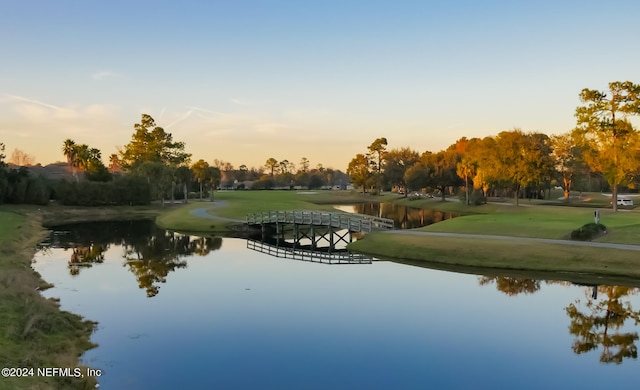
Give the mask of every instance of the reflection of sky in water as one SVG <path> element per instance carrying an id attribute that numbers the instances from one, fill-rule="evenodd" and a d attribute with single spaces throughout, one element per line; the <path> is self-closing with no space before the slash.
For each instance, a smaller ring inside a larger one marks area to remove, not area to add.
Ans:
<path id="1" fill-rule="evenodd" d="M 46 296 L 59 296 L 63 307 L 100 323 L 93 340 L 101 346 L 85 354 L 85 362 L 104 371 L 100 381 L 102 389 L 215 388 L 228 389 L 427 388 L 516 388 L 522 389 L 567 388 L 593 389 L 638 383 L 640 372 L 637 360 L 626 360 L 620 365 L 599 364 L 600 350 L 576 356 L 571 349 L 573 338 L 568 331 L 569 319 L 564 309 L 577 299 L 586 300 L 585 287 L 542 284 L 541 290 L 534 294 L 509 297 L 491 285 L 480 287 L 477 276 L 449 273 L 384 262 L 367 265 L 325 265 L 274 258 L 247 250 L 245 240 L 223 239 L 222 248 L 205 256 L 188 258 L 188 267 L 171 272 L 156 297 L 148 298 L 122 260 L 122 248 L 113 245 L 105 255 L 105 262 L 83 270 L 75 278 L 68 275 L 67 262 L 70 252 L 52 248 L 48 256 L 38 255 L 34 268 L 57 287 L 45 292 Z M 640 310 L 640 298 L 629 297 L 635 310 Z"/>

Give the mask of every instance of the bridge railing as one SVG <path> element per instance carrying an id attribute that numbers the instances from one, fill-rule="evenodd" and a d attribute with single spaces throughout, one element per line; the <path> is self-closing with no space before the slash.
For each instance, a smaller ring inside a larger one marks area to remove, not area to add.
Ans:
<path id="1" fill-rule="evenodd" d="M 270 211 L 251 213 L 246 216 L 247 224 L 251 225 L 271 223 L 285 223 L 315 225 L 331 226 L 337 228 L 353 231 L 370 232 L 374 230 L 394 229 L 394 222 L 390 219 L 360 214 L 299 210 L 291 211 Z"/>

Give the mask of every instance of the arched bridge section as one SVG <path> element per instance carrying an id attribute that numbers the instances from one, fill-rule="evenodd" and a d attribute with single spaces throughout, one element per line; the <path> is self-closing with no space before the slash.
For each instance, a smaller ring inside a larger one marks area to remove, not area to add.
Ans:
<path id="1" fill-rule="evenodd" d="M 331 227 L 337 229 L 345 229 L 351 232 L 358 232 L 369 233 L 375 230 L 390 230 L 394 228 L 394 223 L 392 219 L 378 217 L 360 214 L 345 213 L 339 212 L 309 211 L 305 210 L 296 210 L 294 211 L 269 211 L 253 213 L 248 214 L 246 220 L 248 225 L 281 224 L 310 225 Z"/>

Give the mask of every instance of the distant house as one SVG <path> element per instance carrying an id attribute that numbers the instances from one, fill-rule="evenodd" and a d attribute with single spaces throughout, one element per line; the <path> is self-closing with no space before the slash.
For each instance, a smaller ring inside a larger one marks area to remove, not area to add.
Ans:
<path id="1" fill-rule="evenodd" d="M 238 181 L 236 180 L 233 185 L 233 189 L 246 189 L 248 190 L 253 188 L 254 182 L 254 181 L 247 180 L 245 181 Z"/>
<path id="2" fill-rule="evenodd" d="M 71 180 L 74 178 L 73 173 L 71 169 L 67 163 L 61 162 L 49 164 L 45 166 L 38 165 L 32 166 L 27 167 L 31 175 L 38 176 L 42 176 L 48 179 L 53 180 L 66 179 Z M 77 176 L 82 177 L 82 174 Z"/>

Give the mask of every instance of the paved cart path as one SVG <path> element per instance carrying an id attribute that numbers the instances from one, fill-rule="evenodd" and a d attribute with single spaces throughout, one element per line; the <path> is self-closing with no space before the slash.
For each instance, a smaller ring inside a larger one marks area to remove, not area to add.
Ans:
<path id="1" fill-rule="evenodd" d="M 198 217 L 215 220 L 222 221 L 230 222 L 245 223 L 245 220 L 236 219 L 221 217 L 211 213 L 207 210 L 217 209 L 225 207 L 228 205 L 228 201 L 220 200 L 222 201 L 216 201 L 207 207 L 197 208 L 190 211 L 191 214 Z"/>

